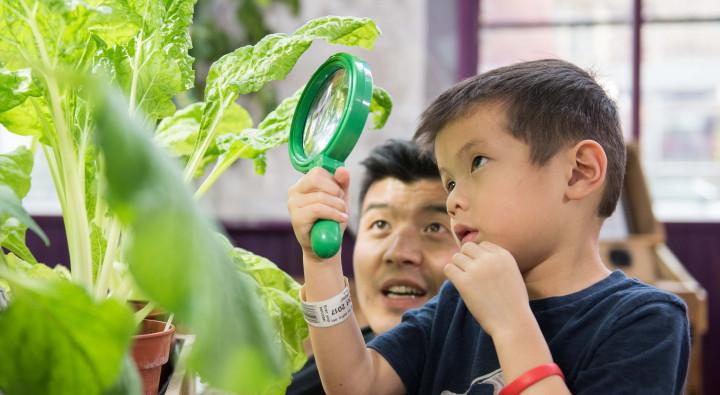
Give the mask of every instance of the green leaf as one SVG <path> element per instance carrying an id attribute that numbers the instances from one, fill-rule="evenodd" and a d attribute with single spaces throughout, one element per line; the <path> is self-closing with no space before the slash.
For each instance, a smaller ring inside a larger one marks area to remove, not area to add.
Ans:
<path id="1" fill-rule="evenodd" d="M 99 394 L 114 383 L 121 370 L 122 362 L 134 331 L 133 315 L 124 304 L 112 299 L 105 300 L 99 303 L 94 302 L 84 288 L 72 282 L 64 280 L 34 280 L 16 273 L 9 279 L 14 292 L 8 308 L 0 313 L 0 350 L 0 387 L 7 394 L 46 394 L 50 395 Z"/>
<path id="2" fill-rule="evenodd" d="M 49 241 L 47 237 L 41 229 L 22 207 L 20 200 L 14 191 L 6 185 L 0 185 L 0 219 L 4 216 L 12 217 L 16 218 L 19 222 L 29 228 L 41 238 L 46 245 L 48 245 Z"/>
<path id="3" fill-rule="evenodd" d="M 256 172 L 263 174 L 265 170 L 265 152 L 287 142 L 291 120 L 301 92 L 297 91 L 294 95 L 281 102 L 275 110 L 266 116 L 264 120 L 259 124 L 257 129 L 245 129 L 238 132 L 219 136 L 216 143 L 218 150 L 216 167 L 213 172 L 223 172 L 239 159 L 252 159 L 256 161 Z"/>
<path id="4" fill-rule="evenodd" d="M 141 379 L 134 362 L 130 355 L 128 353 L 123 359 L 122 369 L 120 374 L 115 383 L 108 389 L 103 392 L 103 395 L 138 395 L 142 394 L 142 384 Z"/>
<path id="5" fill-rule="evenodd" d="M 216 388 L 245 393 L 257 393 L 276 381 L 286 365 L 280 349 L 272 338 L 272 327 L 263 309 L 262 301 L 253 293 L 249 281 L 235 270 L 230 259 L 215 236 L 218 225 L 206 217 L 197 207 L 173 162 L 150 141 L 150 134 L 137 119 L 128 117 L 124 101 L 117 95 L 103 91 L 95 100 L 99 104 L 96 114 L 98 144 L 105 157 L 109 205 L 128 229 L 124 254 L 135 282 L 147 297 L 161 307 L 174 313 L 177 319 L 197 336 L 187 365 Z"/>
<path id="6" fill-rule="evenodd" d="M 21 223 L 15 218 L 10 218 L 6 219 L 5 223 L 0 226 L 0 246 L 13 253 L 23 260 L 34 264 L 38 263 L 36 259 L 27 247 L 25 243 L 27 226 Z"/>
<path id="7" fill-rule="evenodd" d="M 202 102 L 197 102 L 177 111 L 175 114 L 162 120 L 156 129 L 155 140 L 161 147 L 165 148 L 172 154 L 178 156 L 189 156 L 194 149 L 200 127 L 200 123 L 205 104 Z M 243 107 L 234 102 L 223 115 L 217 127 L 217 132 L 221 135 L 231 133 L 236 133 L 247 128 L 252 127 L 253 122 L 249 114 Z M 216 151 L 215 147 L 211 146 L 209 151 Z"/>
<path id="8" fill-rule="evenodd" d="M 31 70 L 27 68 L 15 71 L 11 71 L 0 67 L 0 112 L 4 112 L 21 104 L 30 96 L 40 96 L 41 92 L 33 82 L 31 74 Z"/>
<path id="9" fill-rule="evenodd" d="M 265 153 L 269 150 L 286 143 L 289 136 L 290 127 L 297 103 L 302 92 L 302 89 L 280 103 L 277 108 L 266 116 L 256 129 L 249 129 L 243 130 L 238 133 L 226 134 L 219 136 L 216 141 L 217 151 L 210 151 L 205 158 L 217 157 L 218 161 L 211 177 L 217 177 L 239 159 L 252 159 L 255 163 L 256 173 L 264 175 L 266 162 Z M 392 101 L 388 93 L 382 88 L 374 87 L 371 101 L 370 110 L 373 114 L 373 127 L 378 129 L 384 126 L 392 110 Z"/>
<path id="10" fill-rule="evenodd" d="M 33 163 L 33 153 L 25 147 L 20 147 L 7 154 L 0 154 L 0 189 L 0 205 L 0 246 L 4 247 L 29 262 L 36 262 L 35 258 L 25 245 L 25 231 L 33 221 L 21 206 L 20 199 L 28 193 L 30 188 L 30 180 Z M 40 228 L 35 225 L 38 231 Z"/>
<path id="11" fill-rule="evenodd" d="M 210 103 L 229 103 L 238 95 L 257 91 L 268 82 L 284 78 L 293 67 L 299 58 L 310 46 L 314 40 L 323 39 L 333 44 L 355 45 L 370 49 L 380 33 L 373 21 L 367 18 L 329 16 L 310 21 L 290 35 L 280 33 L 268 35 L 254 46 L 246 46 L 222 57 L 212 65 L 208 75 L 205 96 L 206 101 Z M 212 113 L 213 108 L 208 108 L 207 112 Z"/>
<path id="12" fill-rule="evenodd" d="M 11 253 L 4 256 L 7 267 L 28 277 L 33 279 L 44 280 L 70 280 L 71 276 L 66 267 L 61 265 L 57 265 L 51 268 L 43 264 L 34 264 L 24 260 Z"/>
<path id="13" fill-rule="evenodd" d="M 30 190 L 31 182 L 31 174 L 34 160 L 32 151 L 22 146 L 9 153 L 5 154 L 0 154 L 0 185 L 5 185 L 11 188 L 20 199 L 24 198 Z"/>
<path id="14" fill-rule="evenodd" d="M 91 233 L 90 237 L 92 257 L 93 274 L 93 278 L 97 278 L 97 274 L 99 269 L 102 264 L 103 259 L 106 251 L 107 245 L 107 241 L 103 233 L 103 230 L 93 221 L 91 224 Z"/>
<path id="15" fill-rule="evenodd" d="M 140 108 L 151 118 L 155 120 L 171 115 L 175 112 L 175 105 L 172 101 L 173 96 L 193 86 L 194 82 L 193 59 L 187 54 L 192 45 L 189 33 L 195 0 L 156 1 L 144 0 L 128 1 L 133 12 L 141 17 L 143 24 L 141 30 L 124 46 L 108 47 L 102 51 L 101 59 L 96 60 L 100 69 L 113 78 L 131 98 L 133 106 Z"/>
<path id="16" fill-rule="evenodd" d="M 239 95 L 258 91 L 268 82 L 285 78 L 303 53 L 308 49 L 314 40 L 325 40 L 330 43 L 359 46 L 371 49 L 380 32 L 373 21 L 367 18 L 329 16 L 310 21 L 291 35 L 281 34 L 273 34 L 266 36 L 254 46 L 246 46 L 222 57 L 212 65 L 208 74 L 205 95 L 206 104 L 201 123 L 198 144 L 199 150 L 204 151 L 202 147 L 206 139 L 214 140 L 218 135 L 215 129 L 224 112 Z M 204 156 L 204 152 L 195 153 L 199 160 Z"/>
<path id="17" fill-rule="evenodd" d="M 0 20 L 4 21 L 3 36 L 0 40 L 0 61 L 9 67 L 18 68 L 43 66 L 47 68 L 62 64 L 80 72 L 88 66 L 93 55 L 93 47 L 88 45 L 97 39 L 109 45 L 118 45 L 123 44 L 138 32 L 140 19 L 129 8 L 126 0 L 100 0 L 78 1 L 56 0 L 4 0 L 0 5 Z"/>
<path id="18" fill-rule="evenodd" d="M 387 91 L 379 87 L 373 87 L 373 91 L 372 98 L 369 110 L 373 115 L 373 129 L 381 129 L 385 124 L 391 113 L 393 104 L 392 100 Z"/>
<path id="19" fill-rule="evenodd" d="M 257 292 L 262 296 L 265 307 L 273 321 L 279 339 L 283 344 L 285 350 L 291 361 L 291 370 L 296 371 L 303 367 L 307 359 L 303 346 L 303 342 L 308 335 L 308 328 L 303 316 L 301 302 L 299 296 L 301 285 L 275 264 L 266 258 L 256 255 L 249 251 L 238 247 L 233 247 L 226 239 L 225 243 L 234 263 L 239 270 L 251 276 L 255 281 Z"/>
<path id="20" fill-rule="evenodd" d="M 19 105 L 5 112 L 0 113 L 0 122 L 9 132 L 23 136 L 31 136 L 41 138 L 41 141 L 47 144 L 50 140 L 45 130 L 44 125 L 51 125 L 51 120 L 50 110 L 44 98 L 30 98 Z"/>

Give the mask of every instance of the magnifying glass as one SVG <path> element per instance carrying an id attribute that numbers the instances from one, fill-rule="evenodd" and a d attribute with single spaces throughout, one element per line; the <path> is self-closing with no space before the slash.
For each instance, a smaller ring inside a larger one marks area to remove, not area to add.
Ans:
<path id="1" fill-rule="evenodd" d="M 361 134 L 368 116 L 372 95 L 372 75 L 366 63 L 355 56 L 345 53 L 339 53 L 330 57 L 312 76 L 302 93 L 293 116 L 289 138 L 289 152 L 291 163 L 296 170 L 306 173 L 313 168 L 322 167 L 333 175 L 337 168 L 344 166 L 344 161 L 352 150 Z M 336 221 L 321 219 L 314 224 L 311 231 L 311 244 L 314 253 L 323 259 L 336 255 L 343 241 L 340 226 Z"/>

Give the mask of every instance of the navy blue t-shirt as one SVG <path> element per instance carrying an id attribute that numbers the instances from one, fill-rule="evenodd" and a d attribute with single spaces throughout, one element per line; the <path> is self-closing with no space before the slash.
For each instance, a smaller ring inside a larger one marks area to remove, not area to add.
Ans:
<path id="1" fill-rule="evenodd" d="M 615 271 L 606 278 L 584 290 L 569 295 L 531 301 L 530 305 L 548 344 L 554 360 L 563 371 L 568 387 L 573 394 L 680 394 L 683 390 L 689 358 L 689 327 L 685 303 L 674 295 L 626 277 L 621 271 Z M 496 395 L 505 383 L 491 337 L 485 333 L 466 307 L 457 290 L 451 283 L 446 282 L 439 293 L 423 307 L 406 313 L 400 325 L 370 342 L 368 346 L 381 354 L 397 372 L 409 394 L 473 394 Z"/>

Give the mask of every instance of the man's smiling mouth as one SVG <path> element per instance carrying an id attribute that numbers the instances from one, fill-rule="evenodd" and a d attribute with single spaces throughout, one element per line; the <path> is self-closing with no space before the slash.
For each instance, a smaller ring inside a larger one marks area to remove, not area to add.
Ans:
<path id="1" fill-rule="evenodd" d="M 426 296 L 427 292 L 421 289 L 412 286 L 404 285 L 395 285 L 382 290 L 382 293 L 386 296 L 390 298 L 413 297 L 411 298 Z"/>

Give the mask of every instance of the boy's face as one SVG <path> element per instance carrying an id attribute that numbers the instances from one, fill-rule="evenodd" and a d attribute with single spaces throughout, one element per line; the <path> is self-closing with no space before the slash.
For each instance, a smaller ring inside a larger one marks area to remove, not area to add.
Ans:
<path id="1" fill-rule="evenodd" d="M 407 309 L 419 307 L 437 293 L 444 280 L 443 268 L 457 250 L 450 228 L 450 221 L 445 209 L 446 194 L 439 180 L 422 180 L 407 184 L 395 178 L 385 178 L 371 185 L 364 199 L 354 252 L 354 270 L 359 303 L 373 331 L 383 333 L 400 323 L 401 316 Z"/>
<path id="2" fill-rule="evenodd" d="M 531 163 L 529 146 L 511 135 L 506 126 L 504 110 L 500 104 L 489 103 L 478 105 L 468 115 L 449 124 L 440 131 L 435 142 L 435 152 L 444 186 L 448 191 L 447 207 L 454 235 L 459 243 L 490 241 L 506 249 L 514 256 L 523 273 L 550 256 L 558 241 L 562 223 L 566 220 L 562 208 L 567 181 L 562 161 L 557 154 L 541 167 Z"/>

